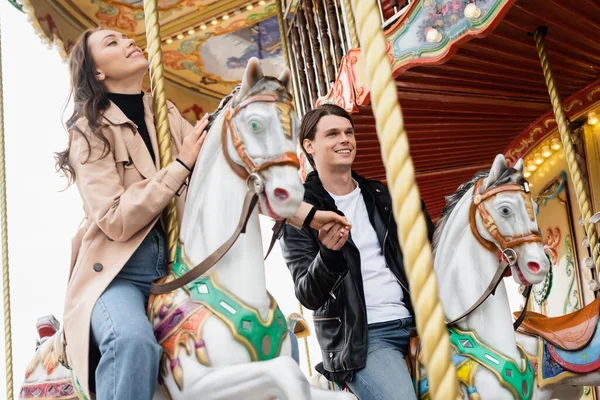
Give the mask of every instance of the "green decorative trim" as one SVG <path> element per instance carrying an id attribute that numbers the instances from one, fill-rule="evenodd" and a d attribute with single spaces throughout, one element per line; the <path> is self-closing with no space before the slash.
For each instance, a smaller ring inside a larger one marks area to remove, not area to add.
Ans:
<path id="1" fill-rule="evenodd" d="M 520 348 L 522 367 L 520 367 L 512 360 L 492 349 L 480 341 L 474 332 L 470 331 L 461 331 L 455 328 L 448 328 L 451 343 L 455 351 L 459 354 L 470 358 L 494 374 L 502 385 L 513 393 L 516 399 L 523 400 L 529 400 L 532 398 L 535 375 L 533 367 L 529 360 Z"/>
<path id="2" fill-rule="evenodd" d="M 287 326 L 285 317 L 274 300 L 271 296 L 271 309 L 266 321 L 263 321 L 257 310 L 244 303 L 233 294 L 220 287 L 212 276 L 203 275 L 186 286 L 193 302 L 200 303 L 209 309 L 229 327 L 235 339 L 246 347 L 251 355 L 252 361 L 263 361 L 272 359 L 278 356 L 284 340 L 287 336 Z M 176 278 L 186 273 L 189 269 L 185 264 L 181 255 L 182 251 L 181 246 L 178 247 L 171 272 Z"/>
<path id="3" fill-rule="evenodd" d="M 15 7 L 19 11 L 24 13 L 24 10 L 23 10 L 21 5 L 16 2 L 18 1 L 14 0 L 8 0 L 9 3 Z"/>

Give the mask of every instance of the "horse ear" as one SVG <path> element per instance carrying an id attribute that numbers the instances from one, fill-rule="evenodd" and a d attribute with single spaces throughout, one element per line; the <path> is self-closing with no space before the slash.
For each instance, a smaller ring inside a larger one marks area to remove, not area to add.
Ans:
<path id="1" fill-rule="evenodd" d="M 240 99 L 261 79 L 263 78 L 263 74 L 261 66 L 259 60 L 255 57 L 249 58 L 249 60 L 245 70 L 241 85 L 238 93 L 237 98 Z"/>
<path id="2" fill-rule="evenodd" d="M 515 165 L 514 164 L 514 169 L 518 171 L 521 174 L 525 173 L 524 172 L 524 163 L 523 159 L 519 159 Z"/>
<path id="3" fill-rule="evenodd" d="M 483 186 L 484 191 L 495 182 L 497 181 L 507 168 L 506 162 L 504 157 L 502 154 L 498 154 L 495 159 L 493 164 L 490 170 L 489 176 L 485 180 Z"/>
<path id="4" fill-rule="evenodd" d="M 285 68 L 277 79 L 285 86 L 288 91 L 290 91 L 291 75 L 291 71 L 287 68 Z"/>

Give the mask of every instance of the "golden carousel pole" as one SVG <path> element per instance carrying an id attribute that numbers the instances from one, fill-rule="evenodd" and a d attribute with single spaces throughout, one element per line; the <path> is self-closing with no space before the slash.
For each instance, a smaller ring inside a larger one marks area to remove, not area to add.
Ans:
<path id="1" fill-rule="evenodd" d="M 167 167 L 172 161 L 171 136 L 169 129 L 167 102 L 166 93 L 164 83 L 164 69 L 162 58 L 158 4 L 158 0 L 144 0 L 144 8 L 146 35 L 148 50 L 148 56 L 150 67 L 151 88 L 153 97 L 155 121 L 158 140 L 161 169 Z M 176 204 L 176 198 L 174 197 L 167 206 L 164 213 L 167 227 L 167 237 L 169 248 L 170 263 L 175 259 L 175 254 L 179 233 Z"/>
<path id="2" fill-rule="evenodd" d="M 577 202 L 583 219 L 585 231 L 589 240 L 592 257 L 598 273 L 600 274 L 600 257 L 598 251 L 598 237 L 594 224 L 590 223 L 590 219 L 592 215 L 590 203 L 585 187 L 580 168 L 576 158 L 576 154 L 571 139 L 571 131 L 563 107 L 551 67 L 548 52 L 544 40 L 547 33 L 547 27 L 538 27 L 533 35 L 548 90 L 558 129 L 563 146 L 569 171 L 576 193 Z"/>
<path id="3" fill-rule="evenodd" d="M 5 145 L 3 103 L 2 70 L 2 62 L 1 29 L 0 32 L 0 213 L 1 235 L 2 257 L 3 289 L 4 315 L 5 353 L 6 383 L 6 395 L 8 400 L 13 400 L 12 342 L 11 321 L 10 286 L 8 240 L 7 218 L 6 181 L 5 156 Z"/>
<path id="4" fill-rule="evenodd" d="M 442 305 L 439 301 L 436 276 L 433 270 L 432 252 L 428 238 L 426 224 L 421 208 L 421 199 L 415 178 L 414 167 L 409 151 L 409 145 L 402 114 L 397 95 L 397 91 L 386 49 L 386 45 L 377 6 L 374 0 L 352 0 L 352 4 L 364 61 L 367 81 L 370 88 L 372 105 L 388 184 L 392 197 L 394 215 L 397 223 L 399 241 L 404 253 L 405 266 L 411 287 L 411 298 L 414 306 L 417 329 L 421 339 L 423 363 L 428 372 L 431 399 L 457 399 L 459 392 L 456 370 L 451 358 L 451 348 Z"/>
<path id="5" fill-rule="evenodd" d="M 292 69 L 291 62 L 290 62 L 288 50 L 287 38 L 285 35 L 285 28 L 283 12 L 282 5 L 282 0 L 276 0 L 279 29 L 281 40 L 282 52 L 283 52 L 286 65 L 291 72 Z M 306 355 L 308 372 L 309 376 L 312 376 L 312 368 L 309 349 L 308 341 L 308 337 L 306 335 L 303 339 L 304 342 Z M 298 89 L 295 81 L 296 77 L 294 75 L 292 79 L 294 83 L 294 93 L 296 96 L 299 92 L 299 87 Z M 303 307 L 299 301 L 299 310 L 301 315 L 304 316 Z M 297 105 L 301 103 L 296 102 Z"/>

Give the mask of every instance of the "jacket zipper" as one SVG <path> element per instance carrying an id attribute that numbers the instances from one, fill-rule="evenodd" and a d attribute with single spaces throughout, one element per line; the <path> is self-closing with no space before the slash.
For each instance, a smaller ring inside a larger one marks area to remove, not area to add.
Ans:
<path id="1" fill-rule="evenodd" d="M 334 293 L 334 292 L 338 287 L 341 283 L 343 279 L 345 276 L 345 274 L 339 277 L 338 278 L 334 284 L 330 292 L 329 291 L 330 296 L 334 299 L 338 299 L 337 298 Z"/>
<path id="2" fill-rule="evenodd" d="M 388 219 L 388 223 L 386 226 L 386 230 L 382 246 L 383 248 L 383 255 L 386 265 L 386 266 L 390 271 L 400 286 L 410 295 L 410 291 L 408 289 L 401 281 L 396 275 L 392 269 L 388 266 L 387 260 L 385 256 L 386 242 L 389 232 L 389 228 L 388 228 L 392 214 L 390 211 L 390 216 Z"/>

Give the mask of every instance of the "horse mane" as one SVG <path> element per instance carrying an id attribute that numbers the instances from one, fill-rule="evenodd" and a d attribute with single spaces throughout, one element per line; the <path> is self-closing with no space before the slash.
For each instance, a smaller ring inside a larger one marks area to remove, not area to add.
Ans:
<path id="1" fill-rule="evenodd" d="M 207 133 L 211 129 L 213 124 L 219 115 L 222 111 L 229 103 L 239 91 L 240 85 L 238 84 L 232 91 L 231 93 L 223 98 L 217 108 L 213 112 L 209 114 L 208 124 L 206 128 Z"/>
<path id="2" fill-rule="evenodd" d="M 471 180 L 460 185 L 455 192 L 445 197 L 446 204 L 441 213 L 441 215 L 437 222 L 435 231 L 433 237 L 432 245 L 434 253 L 437 247 L 446 223 L 455 207 L 465 194 L 470 189 L 481 179 L 489 176 L 489 171 L 477 171 Z"/>

